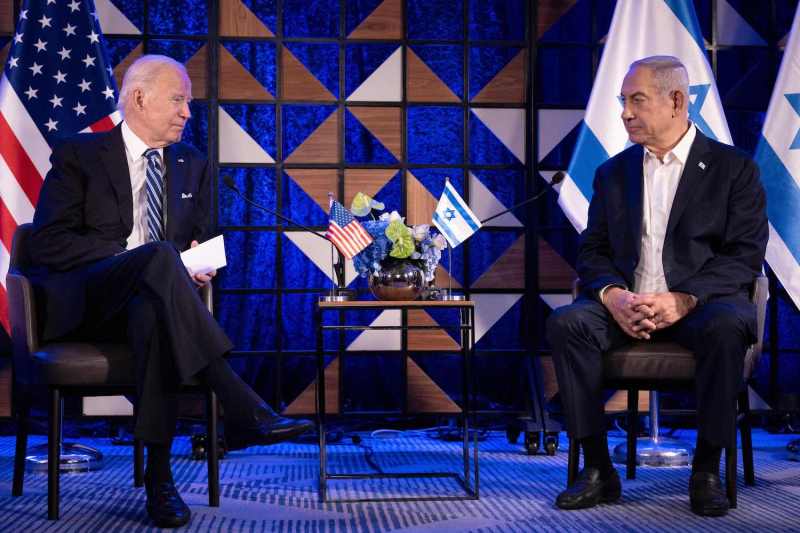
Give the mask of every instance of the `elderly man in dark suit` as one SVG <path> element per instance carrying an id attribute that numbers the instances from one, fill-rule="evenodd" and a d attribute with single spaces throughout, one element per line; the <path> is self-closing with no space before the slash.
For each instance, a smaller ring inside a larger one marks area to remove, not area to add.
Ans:
<path id="1" fill-rule="evenodd" d="M 671 339 L 693 351 L 698 361 L 696 390 L 698 433 L 689 491 L 692 511 L 703 516 L 724 515 L 730 507 L 718 477 L 722 447 L 735 442 L 735 399 L 740 384 L 746 347 L 755 339 L 756 311 L 748 299 L 748 290 L 763 264 L 768 236 L 764 194 L 756 165 L 744 152 L 707 138 L 688 118 L 688 73 L 677 57 L 657 56 L 635 61 L 622 82 L 623 121 L 633 145 L 597 168 L 587 230 L 583 233 L 577 268 L 582 292 L 574 304 L 557 309 L 548 320 L 547 328 L 570 434 L 578 440 L 584 452 L 584 468 L 575 483 L 557 497 L 556 505 L 563 509 L 580 509 L 620 498 L 621 482 L 610 460 L 605 429 L 601 354 L 635 339 Z"/>
<path id="2" fill-rule="evenodd" d="M 267 444 L 290 438 L 311 428 L 311 423 L 280 418 L 233 372 L 223 357 L 233 345 L 201 302 L 196 287 L 210 282 L 215 272 L 197 275 L 186 270 L 178 253 L 210 237 L 211 182 L 207 160 L 196 149 L 179 142 L 190 115 L 191 85 L 184 66 L 167 57 L 151 55 L 138 59 L 126 72 L 118 104 L 125 117 L 121 125 L 106 133 L 80 136 L 67 140 L 53 150 L 51 171 L 47 174 L 35 212 L 31 248 L 35 267 L 31 275 L 45 311 L 43 338 L 116 338 L 128 341 L 136 358 L 138 415 L 134 434 L 147 445 L 147 468 L 145 476 L 148 514 L 159 527 L 176 527 L 187 523 L 191 513 L 175 489 L 170 468 L 170 449 L 176 422 L 175 387 L 196 377 L 207 382 L 218 395 L 226 413 L 226 439 L 231 450 L 257 444 Z"/>

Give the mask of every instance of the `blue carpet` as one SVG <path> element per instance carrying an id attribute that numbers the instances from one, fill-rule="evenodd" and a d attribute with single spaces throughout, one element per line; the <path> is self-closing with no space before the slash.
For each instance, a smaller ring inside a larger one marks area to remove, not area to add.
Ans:
<path id="1" fill-rule="evenodd" d="M 316 445 L 286 444 L 234 452 L 221 462 L 221 508 L 208 508 L 205 463 L 189 460 L 189 439 L 175 441 L 173 467 L 178 488 L 194 513 L 186 531 L 264 532 L 481 532 L 492 533 L 546 531 L 800 531 L 800 463 L 786 461 L 786 444 L 793 436 L 754 431 L 757 486 L 745 487 L 739 471 L 739 507 L 724 518 L 698 518 L 689 511 L 687 494 L 688 468 L 663 469 L 639 468 L 636 481 L 623 481 L 623 496 L 620 503 L 583 511 L 563 512 L 553 507 L 554 496 L 565 486 L 566 452 L 561 450 L 555 457 L 524 455 L 521 445 L 508 444 L 502 434 L 494 431 L 480 446 L 480 501 L 392 503 L 320 504 L 317 491 L 318 457 Z M 132 489 L 132 450 L 128 447 L 116 447 L 101 439 L 86 442 L 100 448 L 107 457 L 104 469 L 93 473 L 64 475 L 61 479 L 61 519 L 55 523 L 46 520 L 46 475 L 27 474 L 23 497 L 10 497 L 14 437 L 0 438 L 0 530 L 36 532 L 95 531 L 153 531 L 145 518 L 143 489 Z M 389 439 L 363 435 L 374 464 L 385 471 L 457 470 L 462 467 L 459 444 L 438 441 L 418 432 L 410 432 Z M 451 480 L 411 480 L 335 481 L 330 484 L 331 498 L 459 494 L 460 487 Z M 370 470 L 367 448 L 347 443 L 328 447 L 332 471 Z M 693 442 L 695 432 L 685 431 L 676 435 Z M 43 437 L 33 436 L 31 444 L 43 443 Z"/>

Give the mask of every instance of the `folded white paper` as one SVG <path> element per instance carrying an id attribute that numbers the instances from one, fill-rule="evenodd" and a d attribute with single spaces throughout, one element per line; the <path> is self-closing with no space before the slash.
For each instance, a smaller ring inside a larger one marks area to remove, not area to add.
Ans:
<path id="1" fill-rule="evenodd" d="M 192 274 L 204 274 L 220 268 L 226 266 L 226 258 L 223 235 L 219 235 L 181 253 L 181 258 L 184 264 Z"/>

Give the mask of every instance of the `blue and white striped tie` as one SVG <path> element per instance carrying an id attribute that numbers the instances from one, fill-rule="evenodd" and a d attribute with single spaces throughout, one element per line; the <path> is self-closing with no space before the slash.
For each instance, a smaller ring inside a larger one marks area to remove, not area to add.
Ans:
<path id="1" fill-rule="evenodd" d="M 164 240 L 163 211 L 163 193 L 164 189 L 162 164 L 161 157 L 157 149 L 149 149 L 144 154 L 148 161 L 147 165 L 146 174 L 147 216 L 150 241 L 157 241 Z"/>

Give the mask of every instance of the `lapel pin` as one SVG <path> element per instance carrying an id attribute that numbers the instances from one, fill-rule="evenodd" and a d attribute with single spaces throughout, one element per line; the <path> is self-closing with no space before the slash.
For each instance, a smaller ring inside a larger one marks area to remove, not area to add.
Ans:
<path id="1" fill-rule="evenodd" d="M 184 159 L 183 158 L 179 158 L 177 159 L 178 163 L 184 163 Z"/>
<path id="2" fill-rule="evenodd" d="M 701 170 L 705 170 L 706 166 L 706 164 L 702 161 L 698 163 L 698 167 L 699 166 Z"/>

